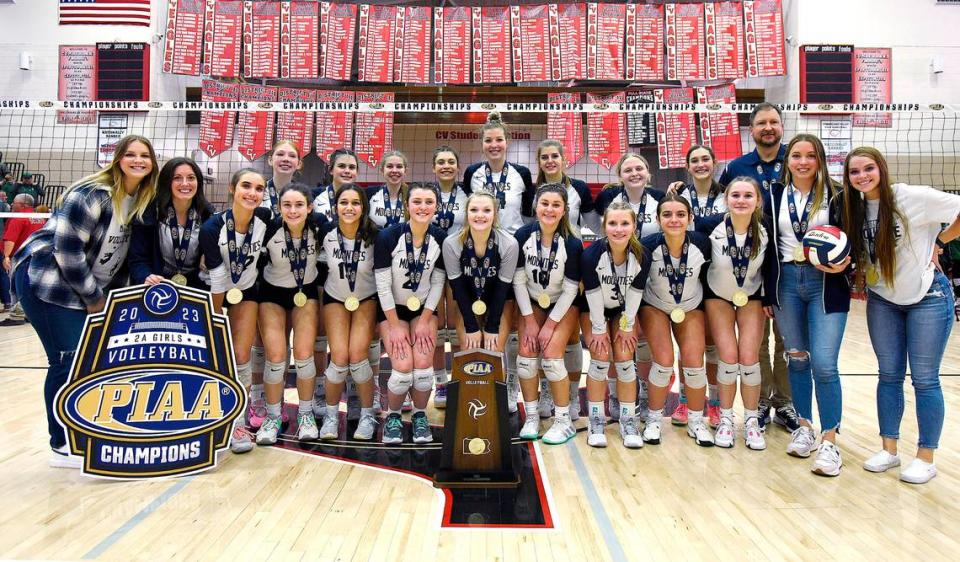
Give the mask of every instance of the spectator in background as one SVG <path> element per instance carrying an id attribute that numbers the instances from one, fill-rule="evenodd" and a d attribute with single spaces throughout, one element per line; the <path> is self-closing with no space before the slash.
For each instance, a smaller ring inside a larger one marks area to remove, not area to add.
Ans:
<path id="1" fill-rule="evenodd" d="M 38 218 L 7 218 L 6 229 L 0 229 L 2 241 L 3 261 L 2 265 L 3 269 L 0 276 L 5 279 L 9 275 L 11 266 L 11 258 L 29 236 L 44 225 L 46 219 Z M 15 197 L 12 208 L 13 213 L 32 213 L 36 212 L 33 207 L 34 201 L 32 197 L 26 194 L 22 194 Z M 0 326 L 21 325 L 26 321 L 21 305 L 17 302 L 11 311 L 10 317 L 0 323 Z M 10 305 L 10 299 L 4 301 L 5 305 Z M 0 200 L 4 195 L 0 194 Z"/>
<path id="2" fill-rule="evenodd" d="M 6 171 L 3 175 L 3 181 L 0 185 L 0 191 L 6 194 L 7 203 L 11 203 L 16 194 L 16 184 L 13 179 L 13 175 Z"/>
<path id="3" fill-rule="evenodd" d="M 9 276 L 6 271 L 0 271 L 0 313 L 10 308 L 11 304 L 11 296 Z M 8 202 L 8 197 L 6 191 L 0 191 L 0 214 L 11 212 L 11 208 Z M 0 240 L 4 233 L 6 217 L 0 216 Z"/>
<path id="4" fill-rule="evenodd" d="M 25 194 L 32 196 L 34 202 L 39 201 L 43 194 L 43 189 L 38 185 L 34 184 L 33 174 L 30 172 L 24 172 L 21 177 L 21 181 L 16 188 L 16 195 Z"/>

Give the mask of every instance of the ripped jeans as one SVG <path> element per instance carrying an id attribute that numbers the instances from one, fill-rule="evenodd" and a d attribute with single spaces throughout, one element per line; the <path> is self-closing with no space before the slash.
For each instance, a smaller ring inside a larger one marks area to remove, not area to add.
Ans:
<path id="1" fill-rule="evenodd" d="M 953 294 L 950 282 L 938 270 L 927 293 L 918 303 L 910 305 L 898 305 L 870 292 L 867 305 L 867 321 L 872 344 L 878 359 L 879 375 L 877 390 L 877 405 L 880 433 L 882 437 L 897 439 L 904 410 L 904 384 L 908 357 L 916 400 L 916 411 L 919 433 L 918 447 L 937 449 L 944 421 L 944 400 L 939 378 L 940 365 L 953 323 Z"/>
<path id="2" fill-rule="evenodd" d="M 825 313 L 823 301 L 824 273 L 812 266 L 783 263 L 779 285 L 779 306 L 776 311 L 776 319 L 783 337 L 787 358 L 793 402 L 799 416 L 813 425 L 812 405 L 814 389 L 816 393 L 821 428 L 823 432 L 839 428 L 842 410 L 842 391 L 838 369 L 838 358 L 848 313 Z M 791 356 L 790 352 L 806 352 L 806 357 L 802 358 Z"/>

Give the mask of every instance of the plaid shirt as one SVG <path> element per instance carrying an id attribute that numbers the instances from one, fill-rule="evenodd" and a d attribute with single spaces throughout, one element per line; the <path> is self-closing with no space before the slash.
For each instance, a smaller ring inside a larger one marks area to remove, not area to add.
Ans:
<path id="1" fill-rule="evenodd" d="M 41 229 L 34 233 L 14 256 L 13 265 L 14 270 L 26 259 L 30 257 L 28 275 L 35 295 L 44 302 L 74 309 L 84 310 L 104 297 L 104 287 L 99 286 L 92 269 L 113 216 L 113 209 L 109 187 L 97 184 L 84 184 L 69 192 L 61 205 Z"/>

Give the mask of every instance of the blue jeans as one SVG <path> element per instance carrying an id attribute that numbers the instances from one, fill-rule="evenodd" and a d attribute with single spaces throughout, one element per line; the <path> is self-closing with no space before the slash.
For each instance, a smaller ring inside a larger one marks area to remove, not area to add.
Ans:
<path id="1" fill-rule="evenodd" d="M 55 407 L 54 400 L 58 390 L 66 384 L 77 345 L 80 338 L 87 313 L 83 310 L 72 309 L 44 302 L 35 296 L 31 286 L 28 273 L 29 260 L 19 266 L 15 272 L 14 282 L 17 294 L 24 312 L 40 339 L 47 357 L 48 368 L 44 385 L 44 390 L 50 446 L 56 449 L 66 444 L 65 429 L 54 416 Z"/>
<path id="2" fill-rule="evenodd" d="M 848 313 L 824 313 L 823 294 L 824 273 L 811 266 L 783 263 L 779 284 L 779 307 L 776 312 L 776 319 L 783 337 L 794 404 L 799 416 L 813 424 L 812 404 L 814 388 L 816 392 L 821 428 L 824 432 L 839 428 L 842 409 L 842 392 L 838 369 L 838 358 Z M 807 352 L 804 358 L 792 357 L 790 352 Z"/>
<path id="3" fill-rule="evenodd" d="M 881 437 L 897 439 L 904 408 L 904 384 L 908 356 L 911 373 L 911 381 L 915 391 L 919 438 L 918 447 L 936 449 L 942 430 L 944 418 L 944 400 L 939 378 L 940 364 L 954 320 L 953 311 L 954 298 L 950 284 L 946 277 L 938 271 L 926 295 L 917 303 L 910 305 L 897 305 L 870 291 L 867 306 L 867 320 L 871 341 L 879 363 L 879 379 L 877 389 L 877 406 Z"/>

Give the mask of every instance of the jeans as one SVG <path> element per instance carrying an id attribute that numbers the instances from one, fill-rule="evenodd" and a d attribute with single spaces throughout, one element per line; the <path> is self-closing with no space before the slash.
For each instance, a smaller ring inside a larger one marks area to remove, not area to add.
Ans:
<path id="1" fill-rule="evenodd" d="M 48 368 L 44 385 L 44 390 L 50 446 L 56 449 L 66 444 L 65 428 L 58 422 L 54 415 L 55 407 L 54 400 L 59 389 L 66 385 L 76 348 L 79 341 L 87 314 L 85 310 L 72 309 L 44 302 L 34 295 L 28 275 L 29 261 L 19 265 L 15 273 L 15 287 L 23 310 L 40 339 L 47 357 Z"/>
<path id="2" fill-rule="evenodd" d="M 12 303 L 11 295 L 10 278 L 7 272 L 0 266 L 0 301 L 5 307 L 9 307 Z"/>
<path id="3" fill-rule="evenodd" d="M 776 321 L 765 319 L 764 333 L 761 342 L 759 356 L 761 368 L 761 387 L 760 402 L 778 408 L 790 405 L 792 398 L 787 365 L 784 358 L 783 339 Z M 770 346 L 771 340 L 774 344 L 774 352 L 771 357 Z"/>
<path id="4" fill-rule="evenodd" d="M 872 345 L 878 359 L 879 375 L 877 390 L 877 406 L 881 437 L 897 439 L 904 408 L 904 384 L 908 356 L 911 373 L 911 381 L 915 391 L 919 438 L 918 447 L 936 449 L 942 430 L 944 418 L 944 400 L 939 378 L 940 364 L 953 323 L 953 310 L 954 298 L 950 284 L 946 277 L 938 271 L 926 295 L 917 303 L 910 305 L 897 305 L 870 291 L 867 306 L 867 322 Z"/>
<path id="5" fill-rule="evenodd" d="M 813 419 L 812 404 L 814 388 L 816 392 L 821 428 L 824 432 L 839 428 L 842 409 L 842 392 L 838 369 L 838 356 L 845 328 L 847 313 L 825 313 L 823 302 L 824 273 L 812 266 L 783 263 L 779 286 L 779 307 L 776 312 L 776 318 L 784 340 L 793 399 L 798 415 L 812 424 Z M 806 357 L 800 358 L 788 355 L 798 351 L 807 353 Z"/>

